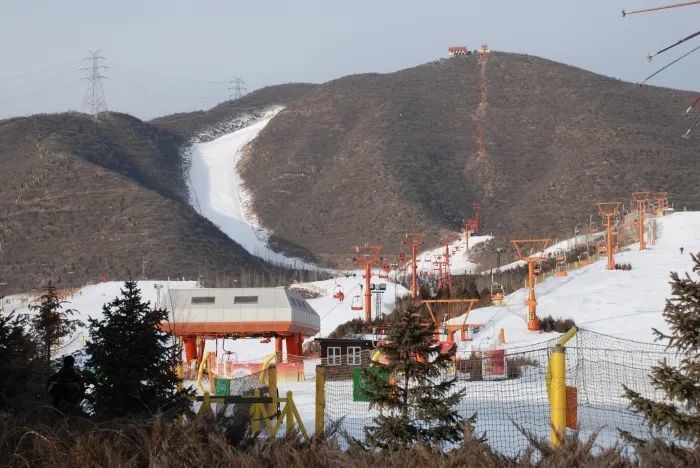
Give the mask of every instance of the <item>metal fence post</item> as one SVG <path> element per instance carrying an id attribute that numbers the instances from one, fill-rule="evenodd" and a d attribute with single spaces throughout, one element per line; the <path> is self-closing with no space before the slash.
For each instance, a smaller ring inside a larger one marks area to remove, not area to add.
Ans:
<path id="1" fill-rule="evenodd" d="M 565 348 L 562 346 L 555 346 L 550 355 L 550 368 L 551 372 L 550 393 L 550 422 L 551 426 L 550 441 L 554 446 L 558 446 L 565 432 L 566 424 L 566 365 Z"/>
<path id="2" fill-rule="evenodd" d="M 316 365 L 315 400 L 315 433 L 316 437 L 323 437 L 325 429 L 324 425 L 325 419 L 325 408 L 326 404 L 325 395 L 325 367 L 322 365 Z"/>

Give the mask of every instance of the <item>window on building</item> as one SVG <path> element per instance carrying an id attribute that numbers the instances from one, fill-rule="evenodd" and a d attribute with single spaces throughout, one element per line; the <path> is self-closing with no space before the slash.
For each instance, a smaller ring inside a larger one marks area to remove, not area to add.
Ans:
<path id="1" fill-rule="evenodd" d="M 207 296 L 209 297 L 192 297 L 191 300 L 191 304 L 214 304 L 215 302 L 215 297 Z"/>
<path id="2" fill-rule="evenodd" d="M 341 365 L 341 347 L 327 347 L 327 365 L 332 366 Z"/>
<path id="3" fill-rule="evenodd" d="M 257 304 L 258 302 L 258 296 L 235 296 L 234 299 L 234 304 Z"/>
<path id="4" fill-rule="evenodd" d="M 350 365 L 356 366 L 361 364 L 361 347 L 347 347 L 347 364 Z"/>

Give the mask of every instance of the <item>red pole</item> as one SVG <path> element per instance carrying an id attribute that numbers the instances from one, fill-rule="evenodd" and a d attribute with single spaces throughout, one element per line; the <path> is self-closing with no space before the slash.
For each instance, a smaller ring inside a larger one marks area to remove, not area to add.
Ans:
<path id="1" fill-rule="evenodd" d="M 372 262 L 368 260 L 365 264 L 365 274 L 364 297 L 365 322 L 369 323 L 371 320 L 371 297 L 372 295 L 370 290 L 371 274 L 371 268 Z"/>
<path id="2" fill-rule="evenodd" d="M 613 255 L 612 229 L 612 214 L 606 214 L 606 219 L 607 241 L 607 270 L 615 270 L 615 265 Z"/>
<path id="3" fill-rule="evenodd" d="M 417 257 L 416 259 L 417 251 L 416 253 L 417 248 L 417 244 L 413 241 L 411 245 L 412 249 L 412 282 L 411 295 L 412 299 L 416 299 L 418 290 L 417 285 Z"/>
<path id="4" fill-rule="evenodd" d="M 645 200 L 637 200 L 638 206 L 638 212 L 639 234 L 639 245 L 640 251 L 646 249 L 646 246 L 644 236 L 644 208 Z"/>
<path id="5" fill-rule="evenodd" d="M 528 266 L 528 286 L 529 290 L 528 307 L 528 330 L 535 331 L 539 331 L 539 322 L 537 318 L 536 311 L 535 281 L 534 266 L 534 260 L 527 260 Z"/>

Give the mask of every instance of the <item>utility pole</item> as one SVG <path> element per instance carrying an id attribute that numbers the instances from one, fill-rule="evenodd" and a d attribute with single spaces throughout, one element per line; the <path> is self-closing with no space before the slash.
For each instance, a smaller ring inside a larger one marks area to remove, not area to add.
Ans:
<path id="1" fill-rule="evenodd" d="M 244 85 L 245 85 L 245 80 L 242 79 L 242 77 L 236 77 L 230 81 L 231 87 L 228 88 L 230 92 L 229 97 L 231 99 L 239 99 L 244 95 L 247 90 Z"/>
<path id="2" fill-rule="evenodd" d="M 88 67 L 80 69 L 87 72 L 87 76 L 81 79 L 89 82 L 86 90 L 83 105 L 83 109 L 88 110 L 94 118 L 98 113 L 107 111 L 107 105 L 102 85 L 102 79 L 107 77 L 102 75 L 100 71 L 109 67 L 99 63 L 106 58 L 98 54 L 100 50 L 96 51 L 90 51 L 90 56 L 82 60 L 89 62 Z"/>

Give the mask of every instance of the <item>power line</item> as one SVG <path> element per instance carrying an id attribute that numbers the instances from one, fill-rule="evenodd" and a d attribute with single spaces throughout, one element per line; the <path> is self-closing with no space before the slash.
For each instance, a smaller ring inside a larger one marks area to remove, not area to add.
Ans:
<path id="1" fill-rule="evenodd" d="M 102 85 L 102 79 L 106 77 L 101 74 L 99 70 L 109 68 L 100 64 L 100 60 L 105 60 L 105 57 L 99 55 L 100 50 L 95 51 L 90 51 L 90 57 L 83 59 L 91 64 L 86 68 L 80 69 L 88 72 L 88 76 L 82 79 L 89 83 L 85 93 L 83 105 L 83 109 L 89 109 L 91 115 L 96 116 L 99 112 L 103 112 L 107 111 L 107 105 Z"/>
<path id="2" fill-rule="evenodd" d="M 229 96 L 230 99 L 238 99 L 242 97 L 245 93 L 246 89 L 244 86 L 246 82 L 240 77 L 236 77 L 230 81 L 231 87 L 228 88 L 231 93 Z"/>

